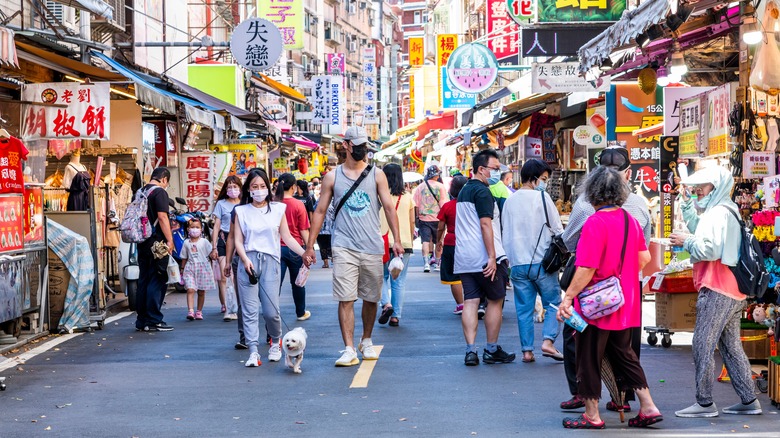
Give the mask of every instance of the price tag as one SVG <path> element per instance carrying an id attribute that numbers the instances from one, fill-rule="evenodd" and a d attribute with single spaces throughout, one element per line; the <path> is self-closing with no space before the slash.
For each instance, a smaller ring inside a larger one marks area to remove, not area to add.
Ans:
<path id="1" fill-rule="evenodd" d="M 652 286 L 651 285 L 651 289 L 656 290 L 660 290 L 664 278 L 664 274 L 658 273 L 660 274 L 657 274 L 654 282 Z"/>

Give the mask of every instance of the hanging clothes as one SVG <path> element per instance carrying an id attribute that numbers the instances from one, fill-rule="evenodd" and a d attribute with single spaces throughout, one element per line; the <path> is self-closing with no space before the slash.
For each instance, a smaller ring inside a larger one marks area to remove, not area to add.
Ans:
<path id="1" fill-rule="evenodd" d="M 84 211 L 88 209 L 90 205 L 89 200 L 89 189 L 91 178 L 89 171 L 80 171 L 71 163 L 68 165 L 78 172 L 73 177 L 70 187 L 67 190 L 69 194 L 67 205 L 67 211 Z"/>

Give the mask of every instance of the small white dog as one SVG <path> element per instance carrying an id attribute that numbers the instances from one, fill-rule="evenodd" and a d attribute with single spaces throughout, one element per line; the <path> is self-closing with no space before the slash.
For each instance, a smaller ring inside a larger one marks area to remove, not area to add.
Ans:
<path id="1" fill-rule="evenodd" d="M 545 318 L 546 308 L 545 310 L 542 304 L 541 298 L 537 293 L 534 311 L 534 322 L 539 323 L 543 323 Z"/>
<path id="2" fill-rule="evenodd" d="M 282 342 L 283 349 L 285 354 L 285 363 L 288 368 L 292 368 L 294 373 L 301 373 L 301 369 L 300 366 L 303 358 L 307 340 L 307 333 L 302 327 L 296 327 L 284 335 Z"/>

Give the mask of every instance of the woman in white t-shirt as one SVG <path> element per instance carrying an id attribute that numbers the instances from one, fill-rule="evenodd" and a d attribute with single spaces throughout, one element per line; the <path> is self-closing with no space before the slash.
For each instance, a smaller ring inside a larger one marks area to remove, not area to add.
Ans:
<path id="1" fill-rule="evenodd" d="M 270 182 L 265 171 L 261 169 L 252 169 L 249 174 L 242 188 L 241 205 L 235 207 L 234 231 L 235 249 L 240 259 L 236 275 L 246 342 L 251 354 L 244 366 L 253 367 L 261 365 L 259 352 L 259 312 L 261 304 L 266 328 L 271 340 L 271 345 L 268 353 L 269 361 L 275 362 L 281 360 L 281 321 L 279 307 L 281 240 L 300 257 L 305 251 L 290 233 L 285 216 L 285 204 L 278 202 L 272 202 L 273 197 L 270 191 Z"/>

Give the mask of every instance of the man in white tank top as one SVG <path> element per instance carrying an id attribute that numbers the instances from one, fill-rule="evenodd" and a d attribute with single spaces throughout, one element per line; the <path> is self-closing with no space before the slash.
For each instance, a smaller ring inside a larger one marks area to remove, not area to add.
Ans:
<path id="1" fill-rule="evenodd" d="M 335 170 L 326 174 L 321 185 L 320 201 L 313 215 L 309 237 L 303 259 L 307 266 L 316 262 L 314 244 L 332 200 L 337 207 L 332 232 L 333 288 L 334 299 L 339 302 L 338 317 L 345 347 L 340 358 L 336 361 L 336 366 L 353 366 L 359 363 L 354 346 L 354 328 L 355 324 L 354 303 L 359 297 L 363 300 L 362 312 L 363 332 L 358 348 L 364 360 L 375 360 L 379 357 L 373 347 L 371 337 L 382 290 L 383 256 L 384 250 L 379 228 L 379 201 L 385 211 L 395 243 L 390 251 L 402 258 L 404 250 L 401 244 L 397 218 L 385 174 L 371 167 L 354 191 L 349 191 L 368 167 L 366 161 L 368 137 L 363 127 L 349 127 L 344 135 L 344 146 L 347 152 L 346 161 Z M 341 201 L 349 192 L 349 196 L 338 210 Z"/>

